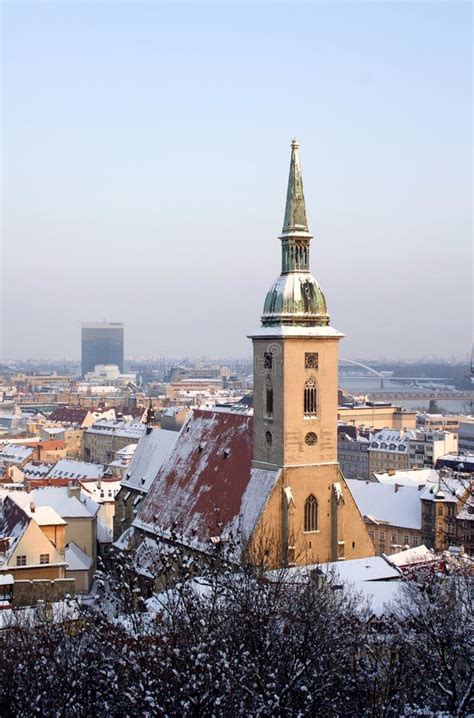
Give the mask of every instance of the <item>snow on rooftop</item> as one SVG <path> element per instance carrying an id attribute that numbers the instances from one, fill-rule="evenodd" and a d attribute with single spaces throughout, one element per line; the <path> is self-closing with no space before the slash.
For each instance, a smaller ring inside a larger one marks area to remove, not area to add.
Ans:
<path id="1" fill-rule="evenodd" d="M 449 503 L 457 503 L 457 501 L 465 495 L 468 487 L 466 482 L 461 479 L 458 479 L 454 477 L 446 477 L 442 476 L 437 484 L 428 484 L 421 492 L 421 499 L 429 501 L 445 501 Z"/>
<path id="2" fill-rule="evenodd" d="M 173 448 L 156 476 L 133 524 L 136 527 L 159 536 L 166 537 L 176 530 L 182 543 L 193 546 L 200 550 L 207 550 L 212 539 L 225 540 L 238 526 L 242 498 L 249 482 L 252 456 L 252 417 L 226 412 L 194 410 L 182 428 Z"/>
<path id="3" fill-rule="evenodd" d="M 396 486 L 353 479 L 347 479 L 346 482 L 360 512 L 364 516 L 373 518 L 377 521 L 399 527 L 421 530 L 421 508 L 420 497 L 421 493 L 416 487 L 408 486 Z"/>
<path id="4" fill-rule="evenodd" d="M 90 495 L 98 504 L 113 501 L 120 488 L 120 480 L 108 480 L 90 481 L 81 481 L 82 492 L 81 490 L 81 495 Z"/>
<path id="5" fill-rule="evenodd" d="M 57 513 L 65 519 L 72 518 L 92 518 L 95 514 L 97 510 L 93 511 L 82 502 L 75 496 L 71 496 L 67 487 L 39 487 L 32 490 L 30 494 L 37 506 L 50 506 L 54 508 Z"/>
<path id="6" fill-rule="evenodd" d="M 12 499 L 24 512 L 27 516 L 33 519 L 39 526 L 56 525 L 66 525 L 66 521 L 64 521 L 59 512 L 54 509 L 52 505 L 41 505 L 36 502 L 33 492 L 29 493 L 22 491 L 12 491 L 9 495 Z"/>
<path id="7" fill-rule="evenodd" d="M 273 471 L 257 468 L 252 468 L 250 478 L 242 498 L 240 513 L 240 529 L 244 543 L 248 541 L 256 527 L 259 519 L 273 489 L 281 474 L 280 470 Z"/>
<path id="8" fill-rule="evenodd" d="M 177 432 L 154 428 L 150 432 L 143 435 L 136 446 L 136 450 L 127 470 L 122 480 L 122 486 L 130 488 L 138 489 L 144 493 L 148 491 L 159 470 L 175 444 L 179 434 Z"/>
<path id="9" fill-rule="evenodd" d="M 23 444 L 8 443 L 0 452 L 0 459 L 8 463 L 15 462 L 21 462 L 25 460 L 31 456 L 34 452 L 34 448 Z"/>
<path id="10" fill-rule="evenodd" d="M 399 471 L 393 471 L 389 473 L 373 473 L 378 482 L 391 485 L 396 484 L 407 486 L 418 486 L 422 484 L 433 483 L 438 482 L 438 473 L 435 469 L 429 468 L 424 469 Z"/>
<path id="11" fill-rule="evenodd" d="M 104 473 L 104 465 L 79 461 L 71 459 L 60 459 L 54 466 L 47 478 L 87 479 L 88 478 L 93 479 L 102 477 Z"/>
<path id="12" fill-rule="evenodd" d="M 421 545 L 391 555 L 387 557 L 388 561 L 398 567 L 410 565 L 415 563 L 431 561 L 434 560 L 434 555 L 425 545 Z"/>
<path id="13" fill-rule="evenodd" d="M 131 422 L 116 420 L 100 419 L 89 427 L 86 431 L 86 433 L 110 434 L 115 434 L 116 436 L 125 437 L 133 439 L 139 439 L 144 433 L 146 428 L 144 424 L 140 422 Z"/>
<path id="14" fill-rule="evenodd" d="M 83 552 L 74 542 L 71 542 L 65 546 L 65 560 L 68 565 L 66 570 L 73 571 L 88 570 L 92 567 L 93 559 Z"/>

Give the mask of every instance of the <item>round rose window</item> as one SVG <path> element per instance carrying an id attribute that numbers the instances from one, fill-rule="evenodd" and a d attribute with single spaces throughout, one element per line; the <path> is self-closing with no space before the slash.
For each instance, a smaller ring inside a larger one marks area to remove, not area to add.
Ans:
<path id="1" fill-rule="evenodd" d="M 310 432 L 306 434 L 305 439 L 305 443 L 309 446 L 314 446 L 317 442 L 317 436 L 314 432 Z"/>

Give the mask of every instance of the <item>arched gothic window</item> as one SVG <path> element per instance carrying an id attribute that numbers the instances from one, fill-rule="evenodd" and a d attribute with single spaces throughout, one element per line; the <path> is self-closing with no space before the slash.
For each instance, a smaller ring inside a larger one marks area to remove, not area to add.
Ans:
<path id="1" fill-rule="evenodd" d="M 268 376 L 266 380 L 265 399 L 265 412 L 268 416 L 273 414 L 273 388 L 271 379 Z"/>
<path id="2" fill-rule="evenodd" d="M 313 378 L 309 378 L 306 382 L 304 388 L 304 415 L 313 415 L 317 414 L 317 388 L 315 380 Z"/>
<path id="3" fill-rule="evenodd" d="M 318 531 L 318 504 L 317 500 L 314 495 L 311 494 L 305 501 L 304 510 L 304 532 Z"/>

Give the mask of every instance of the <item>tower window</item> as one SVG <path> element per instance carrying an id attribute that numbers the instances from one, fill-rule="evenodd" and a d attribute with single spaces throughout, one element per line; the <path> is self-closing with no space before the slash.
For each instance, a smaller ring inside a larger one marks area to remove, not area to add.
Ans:
<path id="1" fill-rule="evenodd" d="M 272 435 L 270 431 L 266 431 L 265 434 L 265 440 L 268 447 L 271 447 L 272 443 Z"/>
<path id="2" fill-rule="evenodd" d="M 304 388 L 304 415 L 316 415 L 317 411 L 317 388 L 315 380 L 311 378 L 306 381 Z"/>
<path id="3" fill-rule="evenodd" d="M 305 368 L 310 369 L 317 369 L 318 367 L 318 353 L 305 353 Z"/>
<path id="4" fill-rule="evenodd" d="M 271 352 L 265 352 L 264 355 L 264 368 L 266 369 L 270 369 L 271 371 L 273 364 L 273 356 Z"/>
<path id="5" fill-rule="evenodd" d="M 265 412 L 268 416 L 273 414 L 273 388 L 272 383 L 270 377 L 267 377 L 266 381 L 265 396 Z"/>
<path id="6" fill-rule="evenodd" d="M 318 504 L 317 500 L 314 495 L 311 494 L 305 501 L 304 510 L 304 531 L 309 532 L 318 531 Z"/>

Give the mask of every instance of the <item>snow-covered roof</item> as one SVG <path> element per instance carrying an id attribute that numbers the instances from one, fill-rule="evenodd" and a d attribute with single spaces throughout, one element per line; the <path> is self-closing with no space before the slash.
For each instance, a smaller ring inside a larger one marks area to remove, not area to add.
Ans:
<path id="1" fill-rule="evenodd" d="M 207 550 L 212 539 L 219 537 L 224 538 L 238 530 L 241 503 L 251 476 L 252 446 L 252 417 L 233 413 L 195 410 L 188 418 L 181 430 L 172 450 L 156 476 L 133 524 L 136 527 L 163 537 L 170 536 L 172 531 L 176 531 L 180 541 L 201 550 Z"/>
<path id="2" fill-rule="evenodd" d="M 137 444 L 133 443 L 134 444 L 129 444 L 117 451 L 116 454 L 117 457 L 132 457 L 137 447 Z"/>
<path id="3" fill-rule="evenodd" d="M 66 521 L 64 521 L 59 512 L 49 504 L 38 504 L 35 499 L 34 492 L 28 493 L 24 491 L 12 491 L 9 495 L 12 500 L 24 511 L 27 516 L 34 519 L 39 526 L 58 525 L 66 525 Z"/>
<path id="4" fill-rule="evenodd" d="M 383 473 L 375 473 L 373 474 L 377 481 L 381 483 L 392 485 L 396 484 L 406 486 L 418 486 L 424 484 L 438 482 L 438 473 L 435 469 L 429 468 L 424 469 L 400 471 L 400 470 Z"/>
<path id="5" fill-rule="evenodd" d="M 393 566 L 382 556 L 371 557 L 293 567 L 284 570 L 283 578 L 290 583 L 305 583 L 317 574 L 321 574 L 336 583 L 352 584 L 357 587 L 363 582 L 384 581 L 399 579 L 401 575 L 399 570 Z M 281 569 L 268 571 L 267 575 L 269 579 L 275 578 L 279 581 L 282 575 Z"/>
<path id="6" fill-rule="evenodd" d="M 409 442 L 416 438 L 416 432 L 409 430 L 410 431 L 382 429 L 381 430 L 370 434 L 368 451 L 387 451 L 385 452 L 395 451 L 401 454 L 406 454 L 409 450 Z"/>
<path id="7" fill-rule="evenodd" d="M 127 470 L 121 482 L 123 487 L 138 489 L 144 493 L 148 491 L 152 482 L 155 478 L 164 461 L 168 456 L 178 437 L 178 432 L 154 428 L 142 436 L 139 442 L 136 446 L 136 450 Z"/>
<path id="8" fill-rule="evenodd" d="M 4 563 L 8 564 L 10 558 L 29 524 L 32 519 L 22 508 L 19 504 L 15 502 L 10 494 L 4 499 L 0 516 L 0 542 L 1 552 L 5 557 Z"/>
<path id="9" fill-rule="evenodd" d="M 241 502 L 239 526 L 244 544 L 250 539 L 266 504 L 275 485 L 281 474 L 280 470 L 273 471 L 257 468 L 252 468 L 249 482 L 246 487 Z"/>
<path id="10" fill-rule="evenodd" d="M 121 485 L 119 480 L 101 479 L 103 480 L 95 481 L 86 480 L 81 482 L 82 491 L 81 494 L 85 494 L 90 496 L 98 503 L 102 503 L 114 501 L 115 497 L 119 490 Z"/>
<path id="11" fill-rule="evenodd" d="M 34 447 L 32 447 L 22 444 L 8 443 L 0 452 L 0 460 L 7 463 L 22 462 L 29 458 L 35 451 Z"/>
<path id="12" fill-rule="evenodd" d="M 463 467 L 470 471 L 474 471 L 474 452 L 470 452 L 456 453 L 452 452 L 444 455 L 438 458 L 437 465 L 450 464 L 459 465 L 459 468 Z"/>
<path id="13" fill-rule="evenodd" d="M 72 571 L 89 570 L 93 564 L 93 559 L 83 552 L 74 542 L 71 542 L 65 546 L 65 560 L 68 565 L 66 570 Z"/>
<path id="14" fill-rule="evenodd" d="M 85 431 L 89 434 L 93 433 L 102 434 L 113 434 L 120 437 L 125 437 L 133 439 L 139 439 L 145 431 L 145 424 L 138 422 L 131 422 L 116 420 L 101 419 L 96 422 Z"/>
<path id="15" fill-rule="evenodd" d="M 100 464 L 78 461 L 71 459 L 60 459 L 54 466 L 47 478 L 85 479 L 89 478 L 93 479 L 102 477 L 104 473 L 104 466 Z"/>
<path id="16" fill-rule="evenodd" d="M 434 555 L 425 545 L 421 545 L 391 555 L 385 558 L 391 563 L 398 567 L 406 566 L 417 563 L 430 561 L 434 560 Z"/>
<path id="17" fill-rule="evenodd" d="M 378 522 L 404 528 L 421 530 L 421 508 L 420 497 L 421 493 L 416 487 L 408 486 L 397 486 L 353 479 L 347 479 L 346 482 L 361 514 Z"/>
<path id="18" fill-rule="evenodd" d="M 41 478 L 47 476 L 53 467 L 53 463 L 38 461 L 31 461 L 23 466 L 22 470 L 25 478 L 28 479 Z"/>
<path id="19" fill-rule="evenodd" d="M 468 487 L 465 481 L 452 477 L 440 477 L 439 483 L 433 484 L 428 484 L 421 492 L 421 499 L 428 501 L 444 501 L 450 503 L 455 503 L 465 495 Z"/>
<path id="20" fill-rule="evenodd" d="M 75 496 L 71 496 L 67 487 L 40 487 L 32 490 L 30 495 L 38 506 L 50 506 L 54 508 L 57 513 L 65 519 L 78 518 L 92 518 L 98 510 L 93 511 Z"/>

